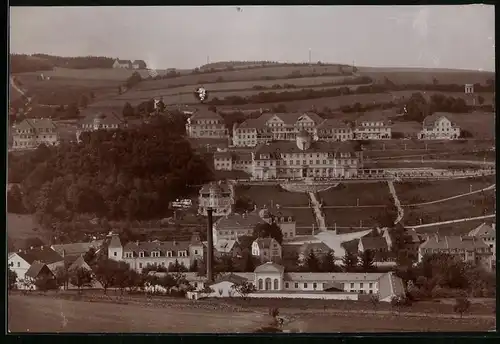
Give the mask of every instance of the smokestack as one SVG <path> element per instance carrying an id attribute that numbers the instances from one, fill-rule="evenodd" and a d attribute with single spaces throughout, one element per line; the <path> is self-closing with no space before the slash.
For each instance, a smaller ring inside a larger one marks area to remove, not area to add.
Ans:
<path id="1" fill-rule="evenodd" d="M 209 284 L 213 282 L 213 256 L 214 258 L 213 249 L 213 209 L 208 207 L 207 212 L 208 219 L 207 232 L 207 271 L 206 276 Z"/>

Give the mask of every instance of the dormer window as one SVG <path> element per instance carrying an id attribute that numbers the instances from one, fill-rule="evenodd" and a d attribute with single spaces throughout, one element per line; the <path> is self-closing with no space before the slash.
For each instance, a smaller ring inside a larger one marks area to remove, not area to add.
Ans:
<path id="1" fill-rule="evenodd" d="M 165 256 L 170 257 L 174 256 L 173 255 L 173 252 L 171 251 L 167 251 L 167 255 Z"/>
<path id="2" fill-rule="evenodd" d="M 152 257 L 156 257 L 156 258 L 160 257 L 160 252 L 158 251 L 153 251 L 152 253 Z"/>
<path id="3" fill-rule="evenodd" d="M 133 258 L 133 253 L 131 252 L 125 252 L 125 258 Z"/>
<path id="4" fill-rule="evenodd" d="M 140 251 L 139 253 L 139 257 L 142 258 L 146 255 L 145 254 L 144 251 Z"/>
<path id="5" fill-rule="evenodd" d="M 187 256 L 187 252 L 185 251 L 179 251 L 178 253 L 179 257 L 185 257 Z"/>

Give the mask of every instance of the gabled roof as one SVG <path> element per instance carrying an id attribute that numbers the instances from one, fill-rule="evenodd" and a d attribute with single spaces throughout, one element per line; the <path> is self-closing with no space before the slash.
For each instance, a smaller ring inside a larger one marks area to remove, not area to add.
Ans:
<path id="1" fill-rule="evenodd" d="M 84 254 L 90 250 L 91 247 L 97 250 L 103 245 L 104 240 L 97 240 L 92 242 L 84 243 L 80 243 L 60 244 L 52 245 L 51 248 L 62 256 L 76 256 Z"/>
<path id="2" fill-rule="evenodd" d="M 244 277 L 237 275 L 233 273 L 231 273 L 223 275 L 217 279 L 215 279 L 217 280 L 209 285 L 213 285 L 224 281 L 230 282 L 234 284 L 239 284 L 248 281 L 248 279 Z"/>
<path id="3" fill-rule="evenodd" d="M 125 120 L 119 115 L 114 112 L 105 113 L 99 112 L 96 113 L 88 116 L 87 116 L 80 121 L 80 125 L 87 124 L 93 124 L 95 120 L 99 120 L 100 125 L 101 124 L 106 124 L 108 125 L 113 124 L 117 124 L 119 125 L 125 123 Z"/>
<path id="4" fill-rule="evenodd" d="M 360 241 L 363 246 L 364 250 L 373 250 L 388 249 L 388 246 L 386 241 L 384 238 L 376 236 L 365 236 L 360 239 Z"/>
<path id="5" fill-rule="evenodd" d="M 210 183 L 203 185 L 201 189 L 200 188 L 200 193 L 220 194 L 225 193 L 229 193 L 230 189 L 228 184 L 223 182 L 210 182 Z"/>
<path id="6" fill-rule="evenodd" d="M 266 222 L 255 212 L 251 212 L 244 214 L 232 213 L 227 216 L 220 218 L 216 223 L 216 231 L 231 229 L 231 228 L 246 229 L 253 229 L 256 225 L 262 223 Z"/>
<path id="7" fill-rule="evenodd" d="M 278 272 L 279 273 L 283 273 L 284 271 L 284 267 L 278 264 L 271 262 L 267 262 L 257 267 L 254 271 L 256 273 L 269 272 L 274 273 Z"/>
<path id="8" fill-rule="evenodd" d="M 469 236 L 479 237 L 488 236 L 496 236 L 496 232 L 494 226 L 484 223 L 469 232 Z"/>
<path id="9" fill-rule="evenodd" d="M 320 282 L 335 281 L 378 281 L 385 273 L 322 273 L 302 272 L 294 273 L 290 272 L 284 274 L 284 281 L 316 281 Z"/>
<path id="10" fill-rule="evenodd" d="M 122 246 L 121 241 L 118 235 L 112 235 L 109 243 L 108 248 L 121 248 Z"/>
<path id="11" fill-rule="evenodd" d="M 26 270 L 25 276 L 35 279 L 36 278 L 42 273 L 52 274 L 52 273 L 46 264 L 38 262 L 34 262 L 27 271 Z"/>
<path id="12" fill-rule="evenodd" d="M 440 237 L 436 235 L 430 235 L 425 242 L 420 245 L 420 249 L 457 249 L 474 250 L 478 248 L 489 248 L 489 246 L 479 239 L 472 236 L 448 236 Z"/>
<path id="13" fill-rule="evenodd" d="M 217 242 L 214 246 L 215 250 L 221 253 L 231 253 L 233 249 L 237 246 L 237 241 L 235 240 L 221 239 L 217 241 Z"/>
<path id="14" fill-rule="evenodd" d="M 232 159 L 232 155 L 231 152 L 227 151 L 219 151 L 214 153 L 214 158 L 217 159 Z"/>
<path id="15" fill-rule="evenodd" d="M 257 238 L 257 239 L 253 241 L 257 244 L 260 249 L 269 249 L 271 248 L 273 243 L 279 244 L 275 239 L 271 238 Z"/>
<path id="16" fill-rule="evenodd" d="M 36 248 L 24 251 L 18 252 L 16 253 L 24 260 L 31 265 L 35 262 L 39 262 L 50 265 L 51 264 L 62 261 L 64 260 L 62 256 L 52 249 L 50 248 L 45 247 L 41 248 Z"/>
<path id="17" fill-rule="evenodd" d="M 260 154 L 275 154 L 277 155 L 281 153 L 323 153 L 327 152 L 331 153 L 338 152 L 348 152 L 355 153 L 355 147 L 353 143 L 349 141 L 341 142 L 332 142 L 318 141 L 312 142 L 310 147 L 305 150 L 300 149 L 297 145 L 295 141 L 277 141 L 264 144 L 266 143 L 262 144 L 257 148 L 255 156 L 258 158 Z"/>
<path id="18" fill-rule="evenodd" d="M 129 64 L 132 62 L 129 60 L 124 60 L 116 59 L 116 61 L 120 64 Z"/>
<path id="19" fill-rule="evenodd" d="M 90 266 L 86 263 L 83 257 L 84 256 L 79 256 L 70 266 L 68 269 L 68 271 L 72 271 L 81 268 L 83 268 L 90 271 L 92 270 Z"/>
<path id="20" fill-rule="evenodd" d="M 443 112 L 437 112 L 424 118 L 423 125 L 427 128 L 434 128 L 436 122 L 442 118 L 444 118 L 448 119 L 453 127 L 457 125 L 452 121 L 452 114 Z"/>
<path id="21" fill-rule="evenodd" d="M 256 118 L 251 118 L 246 120 L 237 127 L 240 128 L 255 128 L 257 129 L 265 127 L 267 122 L 272 118 L 276 116 L 278 118 L 286 125 L 290 126 L 296 124 L 298 120 L 306 116 L 308 117 L 317 125 L 324 120 L 318 114 L 311 112 L 299 112 L 297 113 L 263 113 L 260 117 Z"/>
<path id="22" fill-rule="evenodd" d="M 20 123 L 16 125 L 16 129 L 22 130 L 33 129 L 51 129 L 56 128 L 55 124 L 54 123 L 51 119 L 45 118 L 40 118 L 36 119 L 32 118 L 27 118 Z"/>
<path id="23" fill-rule="evenodd" d="M 317 129 L 319 130 L 323 130 L 337 128 L 350 128 L 351 126 L 350 124 L 340 119 L 331 118 L 327 119 L 326 119 L 318 125 Z"/>
<path id="24" fill-rule="evenodd" d="M 331 251 L 331 250 L 325 243 L 321 242 L 315 242 L 317 243 L 311 242 L 313 243 L 305 243 L 300 247 L 299 252 L 305 255 L 309 254 L 310 251 L 312 251 L 316 254 L 325 254 Z"/>

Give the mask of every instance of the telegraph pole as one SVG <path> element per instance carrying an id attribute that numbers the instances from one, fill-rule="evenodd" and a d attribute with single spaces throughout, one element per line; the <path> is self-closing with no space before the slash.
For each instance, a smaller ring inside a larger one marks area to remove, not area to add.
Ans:
<path id="1" fill-rule="evenodd" d="M 309 48 L 309 65 L 311 65 L 311 48 Z"/>

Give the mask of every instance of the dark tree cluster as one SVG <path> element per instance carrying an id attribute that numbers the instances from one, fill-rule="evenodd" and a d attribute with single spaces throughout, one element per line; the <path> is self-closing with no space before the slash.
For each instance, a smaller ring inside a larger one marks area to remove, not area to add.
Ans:
<path id="1" fill-rule="evenodd" d="M 189 192 L 188 185 L 199 185 L 211 179 L 211 172 L 199 156 L 195 154 L 187 140 L 172 128 L 179 126 L 172 117 L 166 118 L 159 117 L 150 123 L 137 128 L 127 130 L 101 131 L 83 134 L 81 145 L 64 144 L 56 148 L 40 148 L 23 156 L 13 158 L 9 163 L 9 176 L 21 185 L 22 203 L 28 212 L 48 215 L 61 220 L 70 220 L 77 214 L 89 214 L 99 218 L 136 220 L 162 218 L 169 212 L 167 204 Z"/>
<path id="2" fill-rule="evenodd" d="M 18 73 L 51 70 L 56 67 L 75 69 L 111 68 L 114 62 L 114 59 L 109 57 L 95 56 L 67 57 L 63 57 L 44 54 L 35 54 L 31 55 L 19 54 L 10 54 L 10 69 L 11 73 Z"/>

